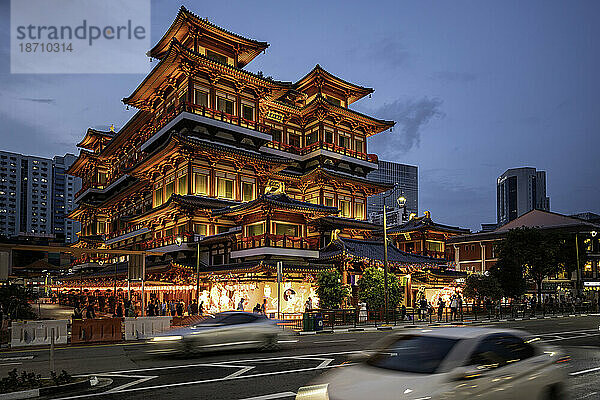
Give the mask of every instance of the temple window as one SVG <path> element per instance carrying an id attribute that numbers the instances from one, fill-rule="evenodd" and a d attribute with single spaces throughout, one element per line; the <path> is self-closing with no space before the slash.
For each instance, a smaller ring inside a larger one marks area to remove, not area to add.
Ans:
<path id="1" fill-rule="evenodd" d="M 354 217 L 357 219 L 364 219 L 364 204 L 360 203 L 356 203 L 355 206 L 355 210 Z"/>
<path id="2" fill-rule="evenodd" d="M 229 231 L 229 227 L 227 226 L 223 226 L 219 225 L 218 227 L 217 225 L 217 234 L 219 234 L 224 233 Z"/>
<path id="3" fill-rule="evenodd" d="M 217 95 L 217 110 L 225 113 L 230 115 L 234 115 L 235 105 L 234 96 L 220 92 Z"/>
<path id="4" fill-rule="evenodd" d="M 359 139 L 355 139 L 355 148 L 354 146 L 355 151 L 363 153 L 365 152 L 363 148 L 363 141 Z"/>
<path id="5" fill-rule="evenodd" d="M 208 190 L 209 192 L 208 185 L 209 179 L 208 177 L 209 171 L 200 169 L 196 169 L 194 172 L 194 181 L 193 179 L 194 185 L 193 190 L 195 195 L 209 195 Z"/>
<path id="6" fill-rule="evenodd" d="M 193 226 L 194 233 L 202 236 L 206 236 L 207 234 L 207 225 L 205 224 L 201 224 L 195 223 Z"/>
<path id="7" fill-rule="evenodd" d="M 219 63 L 227 64 L 227 57 L 223 55 L 213 51 L 207 49 L 206 52 L 206 57 L 214 61 L 221 62 Z"/>
<path id="8" fill-rule="evenodd" d="M 167 177 L 165 181 L 165 199 L 168 200 L 175 191 L 175 179 L 174 175 L 170 175 L 172 176 Z"/>
<path id="9" fill-rule="evenodd" d="M 196 87 L 194 93 L 194 104 L 208 108 L 209 108 L 209 90 L 204 88 L 200 88 Z"/>
<path id="10" fill-rule="evenodd" d="M 299 226 L 295 224 L 276 222 L 275 223 L 275 234 L 278 235 L 284 235 L 290 237 L 299 237 Z"/>
<path id="11" fill-rule="evenodd" d="M 251 201 L 255 199 L 255 187 L 254 183 L 250 182 L 242 182 L 241 190 L 242 192 L 242 201 Z"/>
<path id="12" fill-rule="evenodd" d="M 181 195 L 185 195 L 188 194 L 187 174 L 185 174 L 185 171 L 181 171 L 178 173 L 177 184 L 177 193 Z"/>
<path id="13" fill-rule="evenodd" d="M 246 226 L 247 232 L 246 236 L 248 237 L 260 235 L 265 234 L 264 223 L 260 222 L 262 223 L 258 223 Z"/>
<path id="14" fill-rule="evenodd" d="M 326 206 L 333 207 L 334 205 L 334 200 L 333 198 L 325 197 L 324 201 L 324 205 Z"/>
<path id="15" fill-rule="evenodd" d="M 318 140 L 318 128 L 316 128 L 306 136 L 306 146 L 310 145 L 317 142 Z"/>
<path id="16" fill-rule="evenodd" d="M 254 107 L 251 105 L 246 104 L 242 104 L 242 116 L 245 120 L 249 121 L 253 121 L 255 120 L 254 115 Z"/>
<path id="17" fill-rule="evenodd" d="M 273 139 L 272 140 L 276 142 L 282 142 L 282 131 L 279 129 L 272 128 L 270 133 L 271 133 Z"/>
<path id="18" fill-rule="evenodd" d="M 155 186 L 154 195 L 154 208 L 163 204 L 163 191 L 162 184 L 160 183 Z"/>
<path id="19" fill-rule="evenodd" d="M 350 137 L 348 136 L 340 135 L 339 138 L 339 146 L 345 148 L 350 148 Z"/>
<path id="20" fill-rule="evenodd" d="M 350 201 L 346 200 L 339 200 L 339 208 L 341 212 L 342 217 L 350 217 L 351 215 Z"/>
<path id="21" fill-rule="evenodd" d="M 289 134 L 288 139 L 288 143 L 289 145 L 294 147 L 299 148 L 301 147 L 301 139 L 299 134 L 293 133 L 288 130 Z"/>
<path id="22" fill-rule="evenodd" d="M 177 234 L 180 235 L 184 234 L 186 231 L 186 225 L 184 224 L 177 226 Z"/>
<path id="23" fill-rule="evenodd" d="M 98 184 L 101 185 L 105 185 L 107 181 L 107 174 L 104 172 L 98 172 L 97 176 L 98 180 Z"/>
<path id="24" fill-rule="evenodd" d="M 218 177 L 217 179 L 217 183 L 218 197 L 220 197 L 228 199 L 233 199 L 233 180 L 224 178 L 222 177 Z"/>
<path id="25" fill-rule="evenodd" d="M 172 228 L 170 228 L 165 231 L 165 237 L 172 237 L 174 234 L 174 229 Z"/>
<path id="26" fill-rule="evenodd" d="M 329 129 L 330 128 L 325 128 L 325 142 L 332 144 L 333 144 L 334 140 L 333 141 L 334 134 L 333 130 Z"/>

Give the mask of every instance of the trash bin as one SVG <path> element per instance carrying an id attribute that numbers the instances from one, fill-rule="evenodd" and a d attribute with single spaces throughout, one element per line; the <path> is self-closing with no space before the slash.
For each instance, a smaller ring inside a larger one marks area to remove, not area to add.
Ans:
<path id="1" fill-rule="evenodd" d="M 306 312 L 304 313 L 303 314 L 303 331 L 307 332 L 312 331 L 314 331 L 314 320 L 313 316 L 310 313 Z"/>
<path id="2" fill-rule="evenodd" d="M 318 332 L 323 330 L 323 318 L 322 314 L 318 313 L 315 313 L 313 319 L 314 317 L 314 330 Z"/>

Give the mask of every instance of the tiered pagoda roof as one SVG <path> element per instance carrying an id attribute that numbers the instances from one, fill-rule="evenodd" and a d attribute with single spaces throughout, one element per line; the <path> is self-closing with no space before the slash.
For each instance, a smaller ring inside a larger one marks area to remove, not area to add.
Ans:
<path id="1" fill-rule="evenodd" d="M 317 64 L 312 70 L 303 77 L 294 83 L 294 89 L 301 92 L 305 92 L 309 89 L 312 88 L 321 94 L 324 86 L 335 92 L 338 92 L 348 99 L 348 103 L 351 103 L 364 97 L 374 92 L 374 88 L 363 87 L 344 80 L 330 73 Z"/>
<path id="2" fill-rule="evenodd" d="M 170 42 L 174 39 L 182 41 L 189 37 L 198 36 L 202 35 L 221 42 L 228 44 L 232 50 L 238 51 L 238 68 L 241 68 L 270 46 L 267 42 L 259 41 L 245 37 L 222 28 L 196 15 L 182 6 L 179 11 L 175 19 L 168 30 L 153 48 L 149 51 L 148 55 L 155 58 L 163 59 Z"/>
<path id="3" fill-rule="evenodd" d="M 383 240 L 374 240 L 352 239 L 339 236 L 333 240 L 326 246 L 320 250 L 320 260 L 349 259 L 354 259 L 358 260 L 365 259 L 384 262 L 384 249 Z M 401 251 L 390 243 L 388 246 L 388 261 L 391 263 L 407 265 L 421 264 L 424 265 L 435 265 L 446 264 L 445 260 L 438 259 L 430 257 L 417 255 Z"/>
<path id="4" fill-rule="evenodd" d="M 427 212 L 423 217 L 414 217 L 405 223 L 388 229 L 388 234 L 397 234 L 420 231 L 434 231 L 457 234 L 469 234 L 471 230 L 458 227 L 441 224 L 433 221 L 429 213 Z"/>

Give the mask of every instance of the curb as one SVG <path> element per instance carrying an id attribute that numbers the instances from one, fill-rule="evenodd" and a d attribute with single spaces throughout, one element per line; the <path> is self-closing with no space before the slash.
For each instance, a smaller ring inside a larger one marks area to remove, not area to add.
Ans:
<path id="1" fill-rule="evenodd" d="M 34 398 L 42 396 L 46 396 L 63 393 L 75 390 L 79 390 L 89 388 L 91 387 L 91 383 L 89 378 L 80 382 L 76 382 L 58 386 L 44 387 L 40 388 L 21 391 L 0 394 L 0 399 L 5 400 L 10 400 L 25 399 Z"/>

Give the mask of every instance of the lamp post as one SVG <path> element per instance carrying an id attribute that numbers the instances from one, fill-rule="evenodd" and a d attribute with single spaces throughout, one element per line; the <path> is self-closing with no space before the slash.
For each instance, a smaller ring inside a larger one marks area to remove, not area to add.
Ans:
<path id="1" fill-rule="evenodd" d="M 388 303 L 388 259 L 387 226 L 387 211 L 385 201 L 386 198 L 392 195 L 396 191 L 394 190 L 398 184 L 396 183 L 390 192 L 387 196 L 383 196 L 383 222 L 384 244 L 384 307 L 385 319 L 386 325 L 388 322 Z M 400 207 L 404 207 L 406 200 L 402 193 L 401 196 L 397 198 L 397 202 Z"/>

